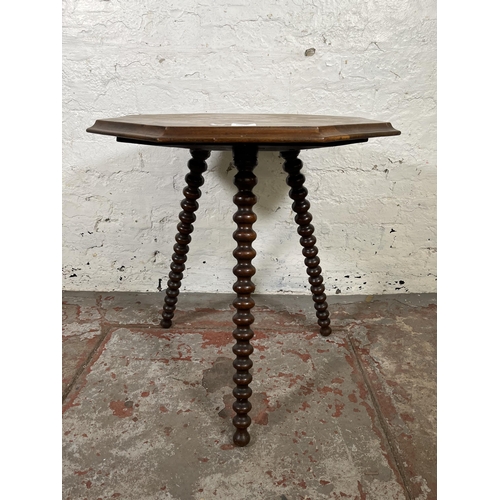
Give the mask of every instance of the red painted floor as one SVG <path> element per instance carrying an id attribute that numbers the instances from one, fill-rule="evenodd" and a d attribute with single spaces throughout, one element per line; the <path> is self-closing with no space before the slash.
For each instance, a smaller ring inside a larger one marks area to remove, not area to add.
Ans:
<path id="1" fill-rule="evenodd" d="M 63 497 L 67 499 L 261 499 L 406 499 L 431 500 L 436 499 L 436 295 L 405 295 L 374 297 L 330 297 L 333 334 L 326 338 L 319 336 L 309 296 L 256 296 L 255 321 L 251 440 L 245 449 L 232 446 L 232 312 L 230 295 L 181 294 L 173 328 L 166 330 L 159 328 L 162 293 L 63 293 Z"/>

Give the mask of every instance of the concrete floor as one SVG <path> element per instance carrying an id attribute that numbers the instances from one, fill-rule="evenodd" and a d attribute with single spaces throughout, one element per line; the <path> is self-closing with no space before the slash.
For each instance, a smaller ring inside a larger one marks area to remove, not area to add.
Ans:
<path id="1" fill-rule="evenodd" d="M 246 448 L 234 448 L 232 437 L 232 295 L 181 294 L 173 328 L 167 331 L 158 327 L 163 293 L 63 293 L 63 499 L 127 499 L 134 500 L 188 499 L 263 500 L 333 499 L 384 500 L 406 499 L 431 500 L 436 498 L 436 295 L 405 295 L 374 297 L 329 297 L 333 334 L 325 339 L 318 334 L 312 300 L 307 296 L 256 296 L 252 409 L 251 442 Z"/>

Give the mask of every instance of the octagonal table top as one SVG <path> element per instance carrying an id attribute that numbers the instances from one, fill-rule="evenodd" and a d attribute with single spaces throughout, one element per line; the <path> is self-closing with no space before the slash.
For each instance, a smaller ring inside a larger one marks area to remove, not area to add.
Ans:
<path id="1" fill-rule="evenodd" d="M 163 146 L 192 148 L 197 147 L 216 150 L 230 149 L 233 145 L 244 144 L 259 144 L 259 149 L 278 150 L 294 148 L 303 149 L 334 146 L 359 142 L 366 142 L 369 138 L 398 135 L 402 132 L 393 128 L 391 123 L 356 117 L 319 115 L 281 114 L 224 114 L 200 113 L 198 114 L 163 114 L 131 115 L 114 118 L 99 119 L 86 131 L 90 133 L 115 136 L 118 141 Z"/>

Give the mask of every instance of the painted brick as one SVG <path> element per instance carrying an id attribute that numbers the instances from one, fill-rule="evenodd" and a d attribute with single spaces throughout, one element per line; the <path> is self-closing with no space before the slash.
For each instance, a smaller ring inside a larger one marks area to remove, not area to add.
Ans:
<path id="1" fill-rule="evenodd" d="M 436 291 L 436 8 L 434 0 L 366 1 L 355 5 L 345 0 L 216 1 L 192 0 L 181 2 L 152 0 L 135 2 L 66 0 L 63 13 L 63 119 L 63 239 L 63 285 L 66 290 L 153 291 L 166 280 L 189 152 L 116 143 L 112 138 L 86 134 L 85 130 L 98 118 L 143 113 L 232 112 L 343 114 L 391 121 L 403 134 L 397 137 L 373 139 L 367 143 L 331 149 L 305 151 L 302 155 L 327 288 L 331 293 L 336 285 L 346 294 L 395 292 L 391 282 L 406 281 L 398 293 Z M 279 156 L 265 152 L 259 158 L 257 196 L 256 285 L 260 293 L 286 292 L 307 293 L 307 282 Z M 191 291 L 230 291 L 233 280 L 233 172 L 230 153 L 222 152 L 211 156 L 183 284 Z M 354 285 L 346 275 L 362 275 L 366 285 Z M 314 47 L 311 57 L 304 53 Z"/>

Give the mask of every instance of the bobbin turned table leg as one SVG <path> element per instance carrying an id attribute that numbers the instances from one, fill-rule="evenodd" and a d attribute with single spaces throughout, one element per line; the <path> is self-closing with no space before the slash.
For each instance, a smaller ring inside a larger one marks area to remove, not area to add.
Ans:
<path id="1" fill-rule="evenodd" d="M 315 227 L 311 224 L 312 216 L 309 212 L 310 204 L 306 198 L 308 192 L 304 185 L 305 179 L 304 175 L 300 173 L 303 163 L 298 157 L 300 150 L 282 151 L 281 154 L 285 161 L 283 167 L 288 174 L 286 181 L 291 188 L 289 192 L 290 198 L 294 200 L 292 207 L 293 211 L 296 212 L 295 221 L 298 225 L 297 231 L 301 237 L 300 242 L 303 248 L 302 253 L 305 258 L 304 262 L 307 267 L 307 273 L 309 277 L 310 288 L 313 295 L 313 299 L 321 335 L 326 336 L 331 335 L 330 321 L 323 280 L 321 273 L 320 260 L 318 256 L 318 250 L 315 245 L 316 239 L 313 233 Z"/>
<path id="2" fill-rule="evenodd" d="M 199 206 L 196 200 L 200 198 L 201 194 L 200 188 L 204 183 L 204 179 L 202 175 L 207 169 L 207 164 L 205 161 L 210 155 L 210 151 L 204 150 L 190 150 L 192 158 L 188 162 L 188 167 L 190 171 L 185 177 L 187 185 L 183 191 L 185 197 L 181 203 L 182 210 L 179 214 L 180 221 L 177 227 L 178 232 L 175 238 L 176 242 L 173 248 L 172 262 L 170 266 L 169 280 L 167 284 L 166 294 L 164 302 L 161 325 L 164 328 L 170 328 L 176 307 L 177 300 L 189 249 L 189 245 L 194 228 L 192 224 L 196 219 L 195 212 Z"/>
<path id="3" fill-rule="evenodd" d="M 249 386 L 252 380 L 252 376 L 249 372 L 253 364 L 249 357 L 253 352 L 253 346 L 249 343 L 254 334 L 251 328 L 254 318 L 251 312 L 254 302 L 250 295 L 256 290 L 251 278 L 255 273 L 255 269 L 251 262 L 256 253 L 251 244 L 256 238 L 256 234 L 251 227 L 257 219 L 252 209 L 256 202 L 256 197 L 252 191 L 258 180 L 252 171 L 257 164 L 257 146 L 245 145 L 233 147 L 234 162 L 237 172 L 233 182 L 239 190 L 232 200 L 238 208 L 232 219 L 237 223 L 237 228 L 232 237 L 238 242 L 233 254 L 237 261 L 237 265 L 232 269 L 237 279 L 232 289 L 238 294 L 233 302 L 236 312 L 232 318 L 236 326 L 232 334 L 237 343 L 233 346 L 233 352 L 236 356 L 233 365 L 236 370 L 233 379 L 236 384 L 232 395 L 237 399 L 232 406 L 236 414 L 232 422 L 236 428 L 233 438 L 234 444 L 238 446 L 246 446 L 251 439 L 247 429 L 252 421 L 248 414 L 252 407 L 249 399 L 253 391 Z"/>

